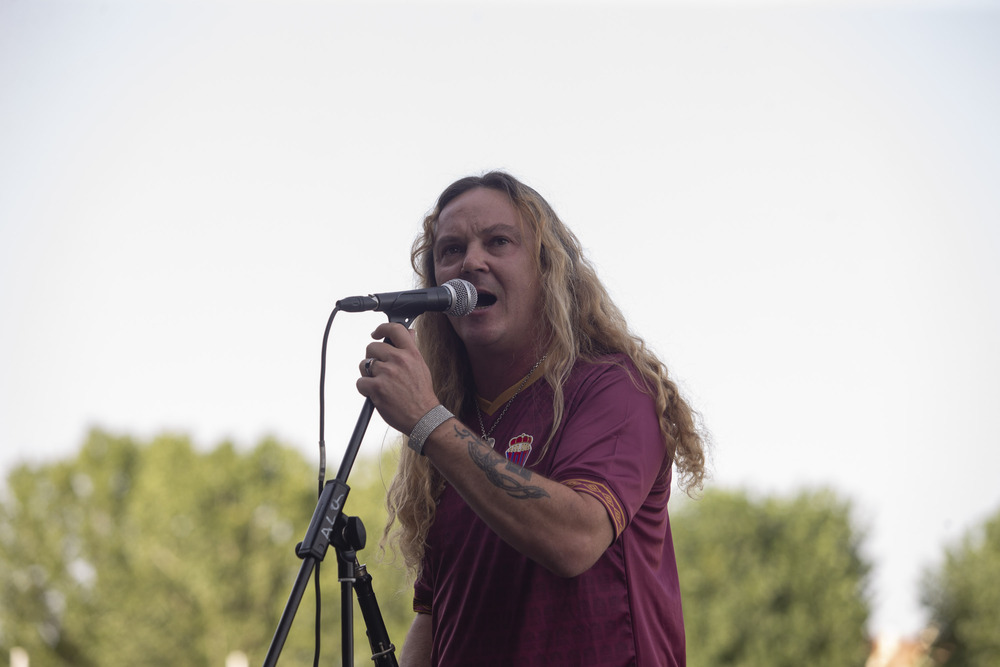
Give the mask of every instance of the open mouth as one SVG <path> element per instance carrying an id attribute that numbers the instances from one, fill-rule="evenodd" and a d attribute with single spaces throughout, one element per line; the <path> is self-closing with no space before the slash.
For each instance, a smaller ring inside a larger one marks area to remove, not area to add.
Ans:
<path id="1" fill-rule="evenodd" d="M 476 306 L 476 310 L 487 308 L 493 305 L 497 302 L 497 297 L 494 295 L 487 292 L 479 291 Z"/>

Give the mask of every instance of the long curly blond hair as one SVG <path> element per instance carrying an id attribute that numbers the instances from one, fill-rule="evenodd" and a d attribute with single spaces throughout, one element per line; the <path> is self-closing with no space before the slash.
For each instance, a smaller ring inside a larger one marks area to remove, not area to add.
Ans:
<path id="1" fill-rule="evenodd" d="M 542 347 L 548 352 L 543 376 L 553 390 L 553 430 L 542 450 L 543 455 L 564 414 L 563 384 L 578 360 L 593 360 L 612 353 L 627 354 L 641 375 L 641 383 L 655 400 L 666 450 L 677 470 L 679 485 L 689 493 L 702 487 L 706 474 L 705 444 L 696 414 L 680 395 L 664 364 L 629 329 L 621 312 L 611 300 L 576 238 L 539 194 L 507 173 L 496 171 L 460 179 L 444 190 L 431 213 L 424 219 L 422 232 L 413 243 L 410 261 L 424 288 L 437 285 L 432 251 L 439 214 L 451 201 L 474 188 L 488 188 L 507 194 L 521 221 L 535 233 L 534 257 L 541 276 L 543 299 L 543 317 L 548 337 Z M 427 459 L 402 446 L 398 468 L 387 493 L 388 522 L 382 539 L 398 548 L 411 575 L 418 575 L 428 533 L 444 481 Z M 429 311 L 416 320 L 417 343 L 433 377 L 436 394 L 443 405 L 456 415 L 467 414 L 476 399 L 469 361 L 463 344 L 443 314 Z"/>

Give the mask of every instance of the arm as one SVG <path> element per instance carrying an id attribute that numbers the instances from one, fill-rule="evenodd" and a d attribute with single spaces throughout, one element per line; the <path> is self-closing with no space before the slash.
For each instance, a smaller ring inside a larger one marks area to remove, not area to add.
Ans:
<path id="1" fill-rule="evenodd" d="M 424 451 L 433 464 L 476 512 L 496 533 L 515 548 L 559 576 L 574 577 L 588 570 L 610 545 L 613 538 L 613 528 L 604 506 L 594 498 L 508 462 L 506 458 L 496 452 L 457 419 L 451 419 L 434 431 L 425 445 Z"/>
<path id="2" fill-rule="evenodd" d="M 431 616 L 427 614 L 417 613 L 404 642 L 400 660 L 400 667 L 429 667 L 431 663 L 432 635 L 432 629 Z"/>
<path id="3" fill-rule="evenodd" d="M 472 508 L 499 536 L 521 552 L 559 576 L 573 577 L 589 569 L 613 541 L 614 531 L 606 509 L 597 499 L 519 467 L 509 465 L 506 459 L 480 440 L 475 433 L 456 419 L 449 419 L 436 429 L 425 443 L 424 452 L 431 462 Z M 401 325 L 384 324 L 375 330 L 374 337 L 391 337 L 395 347 L 380 343 L 369 344 L 367 356 L 375 358 L 375 377 L 361 377 L 357 384 L 359 391 L 370 398 L 387 424 L 407 435 L 419 419 L 439 402 L 432 389 L 430 374 L 412 338 Z"/>

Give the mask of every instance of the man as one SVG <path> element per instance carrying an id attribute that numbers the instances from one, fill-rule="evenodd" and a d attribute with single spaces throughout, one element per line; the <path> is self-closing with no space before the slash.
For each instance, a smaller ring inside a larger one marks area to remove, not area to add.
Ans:
<path id="1" fill-rule="evenodd" d="M 411 261 L 427 287 L 458 277 L 474 284 L 480 296 L 476 310 L 464 318 L 429 312 L 418 319 L 416 338 L 398 324 L 381 325 L 372 337 L 392 341 L 370 343 L 357 387 L 372 400 L 387 424 L 410 436 L 388 496 L 391 524 L 398 523 L 396 539 L 407 563 L 416 574 L 414 608 L 417 613 L 400 657 L 402 665 L 685 665 L 684 640 L 678 581 L 666 509 L 673 465 L 689 485 L 700 486 L 704 473 L 704 451 L 692 415 L 663 366 L 629 330 L 572 235 L 538 193 L 505 173 L 494 172 L 457 181 L 443 192 L 414 246 Z"/>

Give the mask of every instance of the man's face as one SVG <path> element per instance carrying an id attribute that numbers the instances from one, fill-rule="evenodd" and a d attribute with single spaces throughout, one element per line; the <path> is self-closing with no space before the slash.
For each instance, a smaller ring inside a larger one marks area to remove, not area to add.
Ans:
<path id="1" fill-rule="evenodd" d="M 517 212 L 505 194 L 489 188 L 476 188 L 461 195 L 449 203 L 439 215 L 433 252 L 436 281 L 440 284 L 454 278 L 466 279 L 475 286 L 479 294 L 477 308 L 469 316 L 449 318 L 471 357 L 479 354 L 512 355 L 512 361 L 537 353 L 538 334 L 542 328 L 540 278 L 533 256 L 534 234 L 521 224 Z"/>

